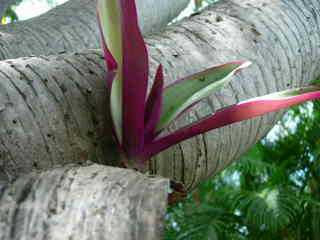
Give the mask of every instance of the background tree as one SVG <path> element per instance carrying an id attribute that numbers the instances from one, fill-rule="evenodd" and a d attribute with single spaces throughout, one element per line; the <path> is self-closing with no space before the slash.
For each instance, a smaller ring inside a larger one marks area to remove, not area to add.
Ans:
<path id="1" fill-rule="evenodd" d="M 237 162 L 214 178 L 204 183 L 195 191 L 191 194 L 186 202 L 170 209 L 168 216 L 167 234 L 165 239 L 285 239 L 295 239 L 314 240 L 318 239 L 320 232 L 320 197 L 319 193 L 320 187 L 320 147 L 319 143 L 320 135 L 320 101 L 307 104 L 303 107 L 297 107 L 289 111 L 270 134 L 254 147 Z"/>

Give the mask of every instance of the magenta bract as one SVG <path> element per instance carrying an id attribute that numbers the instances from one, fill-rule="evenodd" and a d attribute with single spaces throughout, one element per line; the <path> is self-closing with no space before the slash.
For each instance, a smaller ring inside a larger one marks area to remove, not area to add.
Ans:
<path id="1" fill-rule="evenodd" d="M 173 133 L 158 139 L 146 146 L 144 154 L 147 156 L 152 156 L 182 141 L 187 139 L 214 129 L 219 128 L 234 123 L 246 120 L 272 112 L 287 108 L 291 106 L 311 100 L 320 99 L 320 86 L 312 86 L 304 88 L 296 89 L 275 93 L 245 101 L 219 110 L 210 116 L 200 120 Z"/>
<path id="2" fill-rule="evenodd" d="M 150 142 L 154 139 L 156 135 L 156 131 L 157 123 L 159 122 L 161 114 L 162 108 L 163 92 L 164 80 L 162 64 L 161 66 L 160 64 L 157 70 L 153 86 L 149 95 L 146 107 L 145 116 L 145 143 L 149 143 Z"/>

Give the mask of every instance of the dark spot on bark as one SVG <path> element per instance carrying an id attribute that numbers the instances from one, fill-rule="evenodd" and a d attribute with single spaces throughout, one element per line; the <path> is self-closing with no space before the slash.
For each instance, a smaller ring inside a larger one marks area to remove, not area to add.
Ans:
<path id="1" fill-rule="evenodd" d="M 199 78 L 200 83 L 201 82 L 203 82 L 207 79 L 204 77 L 203 77 Z"/>
<path id="2" fill-rule="evenodd" d="M 89 130 L 87 133 L 88 137 L 94 137 L 95 134 L 94 131 Z"/>
<path id="3" fill-rule="evenodd" d="M 54 136 L 52 134 L 48 133 L 47 136 L 48 138 L 52 138 Z"/>
<path id="4" fill-rule="evenodd" d="M 17 124 L 17 120 L 15 119 L 13 120 L 12 121 L 13 124 Z"/>
<path id="5" fill-rule="evenodd" d="M 216 18 L 216 22 L 222 22 L 223 20 L 223 18 L 222 17 L 218 15 Z"/>
<path id="6" fill-rule="evenodd" d="M 208 19 L 205 19 L 205 22 L 209 24 L 213 23 Z"/>
<path id="7" fill-rule="evenodd" d="M 70 120 L 70 115 L 68 114 L 64 114 L 64 120 L 66 121 Z"/>
<path id="8" fill-rule="evenodd" d="M 43 79 L 44 83 L 47 83 L 49 81 L 47 80 L 49 79 L 45 78 Z"/>
<path id="9" fill-rule="evenodd" d="M 99 122 L 95 116 L 93 116 L 92 119 L 92 121 L 95 126 L 99 124 Z"/>
<path id="10" fill-rule="evenodd" d="M 53 208 L 50 208 L 49 210 L 50 214 L 54 215 L 57 214 L 57 209 Z"/>
<path id="11" fill-rule="evenodd" d="M 86 92 L 88 95 L 92 94 L 92 89 L 88 88 L 87 90 L 86 88 Z"/>
<path id="12" fill-rule="evenodd" d="M 62 85 L 61 83 L 60 88 L 63 93 L 67 92 L 67 88 L 63 83 Z"/>
<path id="13" fill-rule="evenodd" d="M 251 28 L 251 31 L 257 36 L 261 36 L 262 34 L 255 28 Z"/>
<path id="14" fill-rule="evenodd" d="M 38 168 L 38 163 L 37 162 L 33 162 L 33 164 L 32 164 L 34 168 Z"/>
<path id="15" fill-rule="evenodd" d="M 258 40 L 257 39 L 253 39 L 253 41 L 256 45 L 258 42 Z"/>
<path id="16" fill-rule="evenodd" d="M 286 86 L 289 87 L 290 85 L 290 83 L 287 83 Z"/>
<path id="17" fill-rule="evenodd" d="M 173 56 L 174 57 L 176 58 L 180 56 L 179 55 L 178 53 L 174 53 Z"/>
<path id="18" fill-rule="evenodd" d="M 93 72 L 90 68 L 89 73 L 90 74 L 94 74 L 94 70 Z"/>

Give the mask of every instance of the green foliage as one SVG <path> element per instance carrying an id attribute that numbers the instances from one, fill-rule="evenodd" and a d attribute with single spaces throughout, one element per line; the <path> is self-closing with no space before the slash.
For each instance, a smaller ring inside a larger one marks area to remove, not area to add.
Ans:
<path id="1" fill-rule="evenodd" d="M 5 11 L 2 21 L 2 23 L 14 22 L 18 20 L 18 17 L 16 13 L 13 9 L 14 8 L 10 7 Z"/>
<path id="2" fill-rule="evenodd" d="M 2 15 L 1 23 L 4 24 L 10 23 L 13 22 L 18 21 L 18 16 L 15 11 L 14 8 L 14 7 L 18 5 L 23 1 L 21 0 L 16 0 L 13 5 L 9 6 L 4 13 L 3 17 Z"/>
<path id="3" fill-rule="evenodd" d="M 320 117 L 320 102 L 307 103 L 302 107 L 297 107 L 290 110 L 272 133 L 254 147 L 239 161 L 214 178 L 204 183 L 183 203 L 170 209 L 167 215 L 167 230 L 165 239 L 182 239 L 186 240 L 201 239 L 285 239 L 318 240 L 320 235 Z"/>

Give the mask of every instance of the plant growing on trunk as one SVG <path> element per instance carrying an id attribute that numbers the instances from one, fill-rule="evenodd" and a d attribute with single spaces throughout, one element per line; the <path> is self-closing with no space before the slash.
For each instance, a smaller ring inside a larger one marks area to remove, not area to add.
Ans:
<path id="1" fill-rule="evenodd" d="M 148 55 L 146 46 L 139 28 L 135 0 L 98 0 L 98 16 L 102 39 L 102 45 L 108 72 L 107 79 L 109 107 L 108 111 L 111 117 L 113 135 L 122 157 L 122 162 L 128 167 L 144 171 L 150 158 L 162 151 L 180 142 L 197 135 L 226 125 L 245 120 L 292 106 L 310 100 L 320 98 L 320 87 L 316 85 L 279 92 L 255 98 L 221 109 L 209 116 L 167 135 L 160 135 L 178 116 L 185 112 L 200 101 L 228 84 L 234 74 L 250 65 L 249 61 L 242 61 L 232 62 L 210 68 L 196 74 L 180 79 L 168 86 L 164 87 L 164 80 L 163 69 L 160 64 L 155 74 L 154 83 L 148 96 L 147 93 L 149 70 Z"/>

